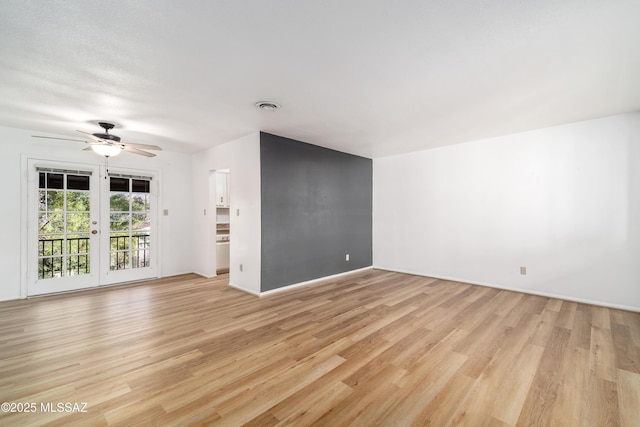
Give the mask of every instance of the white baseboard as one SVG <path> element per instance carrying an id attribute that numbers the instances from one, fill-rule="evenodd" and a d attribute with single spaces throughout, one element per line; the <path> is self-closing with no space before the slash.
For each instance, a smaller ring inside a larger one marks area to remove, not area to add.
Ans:
<path id="1" fill-rule="evenodd" d="M 372 268 L 388 271 L 414 275 L 469 284 L 482 286 L 505 290 L 540 296 L 593 305 L 635 312 L 640 312 L 640 307 L 636 307 L 610 303 L 586 299 L 563 295 L 537 291 L 513 287 L 504 286 L 486 282 L 472 281 L 466 279 L 427 274 L 419 272 L 410 271 L 391 268 L 380 266 L 375 266 Z"/>
<path id="2" fill-rule="evenodd" d="M 261 297 L 264 297 L 278 293 L 302 287 L 314 284 L 321 281 L 331 280 L 352 274 L 369 270 L 373 268 L 372 266 L 362 268 L 319 278 L 293 284 L 292 284 L 257 294 Z"/>
<path id="3" fill-rule="evenodd" d="M 254 296 L 261 297 L 260 292 L 256 292 L 237 286 L 230 282 L 228 285 L 228 286 L 241 291 L 245 292 Z"/>
<path id="4" fill-rule="evenodd" d="M 207 274 L 197 271 L 192 271 L 194 272 L 186 273 L 180 273 L 183 274 L 195 274 L 207 279 L 211 279 L 218 276 L 216 275 L 218 274 L 211 275 Z M 169 275 L 168 277 L 170 277 Z"/>

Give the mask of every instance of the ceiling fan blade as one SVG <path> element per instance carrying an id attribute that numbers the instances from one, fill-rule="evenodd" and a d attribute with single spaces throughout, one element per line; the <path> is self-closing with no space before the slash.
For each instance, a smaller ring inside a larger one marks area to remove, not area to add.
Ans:
<path id="1" fill-rule="evenodd" d="M 123 150 L 127 152 L 129 152 L 133 154 L 136 154 L 148 157 L 155 157 L 156 155 L 157 154 L 147 152 L 136 148 L 134 148 L 126 144 L 124 144 Z"/>
<path id="2" fill-rule="evenodd" d="M 156 145 L 131 143 L 127 143 L 121 142 L 120 138 L 114 135 L 108 134 L 108 130 L 114 127 L 112 124 L 104 123 L 99 123 L 105 130 L 105 134 L 94 134 L 76 129 L 76 131 L 91 139 L 89 140 L 83 140 L 67 138 L 62 138 L 34 135 L 32 137 L 83 142 L 90 145 L 82 150 L 87 151 L 91 151 L 95 145 L 111 145 L 116 146 L 127 152 L 148 157 L 154 157 L 157 155 L 144 150 L 151 150 L 162 151 L 162 148 Z M 100 136 L 104 136 L 106 138 L 101 138 Z"/>
<path id="3" fill-rule="evenodd" d="M 90 133 L 78 130 L 76 130 L 76 131 L 81 133 L 87 136 L 96 141 L 101 142 L 102 142 L 106 141 Z"/>
<path id="4" fill-rule="evenodd" d="M 154 145 L 125 142 L 120 142 L 123 144 L 130 147 L 139 149 L 148 150 L 155 150 L 162 151 L 162 148 L 158 146 Z"/>
<path id="5" fill-rule="evenodd" d="M 32 137 L 39 138 L 48 139 L 63 140 L 79 142 L 86 142 L 86 140 L 72 139 L 68 138 L 64 138 L 50 137 L 46 136 L 32 135 Z"/>

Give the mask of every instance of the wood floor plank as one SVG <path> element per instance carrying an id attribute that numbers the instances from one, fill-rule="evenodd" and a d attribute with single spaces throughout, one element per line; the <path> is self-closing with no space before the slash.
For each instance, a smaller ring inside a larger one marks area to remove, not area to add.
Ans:
<path id="1" fill-rule="evenodd" d="M 491 407 L 490 412 L 494 417 L 501 420 L 510 425 L 516 425 L 522 410 L 524 404 L 531 389 L 531 385 L 538 369 L 539 364 L 545 348 L 530 344 L 526 344 L 510 368 L 510 378 L 502 378 L 500 389 L 496 390 L 496 395 L 500 397 L 495 399 Z"/>
<path id="2" fill-rule="evenodd" d="M 0 426 L 78 425 L 82 426 L 187 425 L 254 426 L 363 425 L 510 426 L 560 425 L 565 426 L 640 425 L 640 313 L 619 310 L 431 278 L 372 269 L 259 298 L 228 287 L 226 274 L 209 280 L 192 274 L 142 283 L 0 303 L 0 402 L 87 402 L 87 413 L 0 411 Z"/>
<path id="3" fill-rule="evenodd" d="M 610 317 L 609 313 L 610 311 L 607 307 L 591 306 L 592 318 L 592 326 L 604 329 L 610 329 L 611 327 Z"/>
<path id="4" fill-rule="evenodd" d="M 233 397 L 222 402 L 216 406 L 216 410 L 222 417 L 222 422 L 228 425 L 241 425 L 267 411 L 284 399 L 343 363 L 344 359 L 328 351 L 326 355 L 306 359 L 292 367 L 287 371 L 277 373 L 276 380 L 264 382 L 253 388 L 254 393 L 245 393 L 237 394 Z"/>
<path id="5" fill-rule="evenodd" d="M 342 382 L 324 381 L 329 376 L 324 376 L 317 380 L 288 398 L 283 400 L 268 411 L 278 419 L 276 424 L 281 426 L 290 425 L 310 425 L 327 412 L 331 410 L 337 403 L 346 399 L 354 390 Z"/>
<path id="6" fill-rule="evenodd" d="M 393 365 L 387 365 L 375 375 L 365 379 L 353 387 L 353 392 L 334 405 L 310 425 L 319 426 L 369 426 L 378 424 L 381 415 L 395 402 L 384 397 L 393 394 L 398 394 L 402 392 L 394 384 L 394 380 L 404 374 L 403 370 Z"/>
<path id="7" fill-rule="evenodd" d="M 571 330 L 573 328 L 577 306 L 576 302 L 563 301 L 560 310 L 556 319 L 556 326 Z"/>
<path id="8" fill-rule="evenodd" d="M 617 393 L 621 426 L 628 427 L 640 426 L 640 374 L 619 370 L 617 377 Z"/>
<path id="9" fill-rule="evenodd" d="M 589 359 L 590 355 L 587 350 L 574 346 L 570 339 L 558 376 L 560 383 L 555 402 L 548 424 L 551 425 L 560 425 L 568 427 L 580 427 L 582 414 L 586 409 L 589 403 L 588 400 L 589 394 L 584 391 L 588 385 L 590 372 L 589 367 Z"/>
<path id="10" fill-rule="evenodd" d="M 590 377 L 589 386 L 590 390 L 588 403 L 586 409 L 582 414 L 581 425 L 589 427 L 604 426 L 620 426 L 620 416 L 618 402 L 617 387 L 615 383 L 598 377 Z"/>
<path id="11" fill-rule="evenodd" d="M 640 374 L 640 361 L 637 356 L 640 352 L 640 347 L 634 345 L 629 329 L 626 325 L 616 324 L 612 324 L 612 338 L 614 346 L 616 362 L 616 366 L 620 369 L 638 374 Z"/>
<path id="12" fill-rule="evenodd" d="M 428 399 L 428 403 L 422 407 L 421 411 L 410 423 L 415 426 L 440 426 L 451 425 L 454 417 L 458 408 L 459 402 L 463 401 L 473 384 L 474 379 L 463 374 L 456 373 L 439 391 L 434 398 Z"/>
<path id="13" fill-rule="evenodd" d="M 466 356 L 451 351 L 451 345 L 455 342 L 456 334 L 452 333 L 445 339 L 451 342 L 443 341 L 443 345 L 438 345 L 431 350 L 402 377 L 394 382 L 401 388 L 398 392 L 405 396 L 405 398 L 393 403 L 389 410 L 381 415 L 380 424 L 385 425 L 409 425 L 414 422 L 421 422 L 420 418 L 425 406 L 436 398 L 467 359 Z M 447 363 L 443 363 L 446 357 Z"/>
<path id="14" fill-rule="evenodd" d="M 593 326 L 591 338 L 591 349 L 590 368 L 594 376 L 611 382 L 615 382 L 617 372 L 616 363 L 615 348 L 611 334 L 611 330 Z"/>
<path id="15" fill-rule="evenodd" d="M 565 357 L 565 353 L 569 342 L 570 332 L 563 328 L 554 327 L 546 345 L 538 366 L 530 389 L 527 395 L 527 398 L 520 412 L 518 424 L 522 426 L 532 425 L 543 425 L 544 421 L 550 419 L 558 395 L 558 391 L 561 385 L 562 378 L 558 373 L 558 369 Z"/>

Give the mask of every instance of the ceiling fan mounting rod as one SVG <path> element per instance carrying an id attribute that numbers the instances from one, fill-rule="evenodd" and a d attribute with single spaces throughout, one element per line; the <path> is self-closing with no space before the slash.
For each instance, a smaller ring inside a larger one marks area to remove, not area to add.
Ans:
<path id="1" fill-rule="evenodd" d="M 120 137 L 108 133 L 110 129 L 114 128 L 115 126 L 114 124 L 106 122 L 101 122 L 97 123 L 105 130 L 105 133 L 94 133 L 93 135 L 101 139 L 106 143 L 112 144 L 113 143 L 119 143 L 121 139 Z"/>
<path id="2" fill-rule="evenodd" d="M 105 130 L 107 134 L 109 130 L 114 128 L 115 126 L 114 124 L 106 122 L 100 122 L 98 123 L 102 128 L 106 129 Z"/>

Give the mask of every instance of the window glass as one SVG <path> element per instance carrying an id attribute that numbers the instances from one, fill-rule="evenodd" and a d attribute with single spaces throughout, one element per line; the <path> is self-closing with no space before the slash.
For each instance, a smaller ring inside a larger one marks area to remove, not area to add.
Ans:
<path id="1" fill-rule="evenodd" d="M 41 211 L 62 211 L 64 208 L 64 202 L 65 192 L 56 190 L 41 190 L 39 193 L 39 206 Z"/>
<path id="2" fill-rule="evenodd" d="M 111 233 L 110 240 L 110 250 L 112 251 L 129 250 L 129 233 Z"/>
<path id="3" fill-rule="evenodd" d="M 39 233 L 43 234 L 44 233 L 64 233 L 64 213 L 50 213 L 44 212 L 39 214 Z"/>
<path id="4" fill-rule="evenodd" d="M 130 228 L 130 213 L 110 213 L 110 231 L 128 231 Z"/>
<path id="5" fill-rule="evenodd" d="M 67 232 L 84 232 L 88 233 L 90 228 L 90 220 L 89 213 L 67 213 Z"/>
<path id="6" fill-rule="evenodd" d="M 67 175 L 67 189 L 72 190 L 89 190 L 89 181 L 90 177 L 86 175 Z"/>
<path id="7" fill-rule="evenodd" d="M 116 193 L 112 192 L 110 198 L 110 210 L 120 212 L 128 212 L 130 209 L 130 193 Z"/>
<path id="8" fill-rule="evenodd" d="M 148 267 L 150 263 L 151 246 L 150 241 L 151 212 L 150 199 L 150 180 L 116 177 L 110 177 L 110 269 L 115 270 Z"/>
<path id="9" fill-rule="evenodd" d="M 42 235 L 39 244 L 39 256 L 43 256 L 62 255 L 62 246 L 64 239 L 60 238 L 60 236 L 52 235 Z"/>
<path id="10" fill-rule="evenodd" d="M 132 192 L 143 193 L 149 193 L 150 191 L 150 181 L 146 180 L 144 180 L 132 179 Z"/>
<path id="11" fill-rule="evenodd" d="M 121 270 L 129 268 L 129 251 L 123 251 L 121 252 L 112 252 L 110 255 L 110 270 Z"/>
<path id="12" fill-rule="evenodd" d="M 63 189 L 64 187 L 64 176 L 63 174 L 51 173 L 47 173 L 47 188 L 52 189 Z"/>
<path id="13" fill-rule="evenodd" d="M 90 208 L 90 192 L 67 192 L 67 211 L 76 211 L 89 212 Z"/>
<path id="14" fill-rule="evenodd" d="M 88 253 L 89 245 L 89 237 L 85 234 L 67 234 L 67 254 L 84 254 Z"/>
<path id="15" fill-rule="evenodd" d="M 72 275 L 89 274 L 90 253 L 90 175 L 69 174 L 65 172 L 38 172 L 38 273 L 39 280 Z"/>
<path id="16" fill-rule="evenodd" d="M 132 201 L 132 211 L 137 211 L 139 212 L 144 211 L 148 211 L 150 208 L 149 199 L 150 195 L 143 193 L 134 193 Z"/>
<path id="17" fill-rule="evenodd" d="M 148 230 L 150 226 L 150 218 L 149 214 L 145 213 L 136 213 L 132 215 L 132 229 L 138 231 Z"/>
<path id="18" fill-rule="evenodd" d="M 130 180 L 131 179 L 126 178 L 110 177 L 110 191 L 115 192 L 129 192 L 130 190 L 129 186 Z"/>

